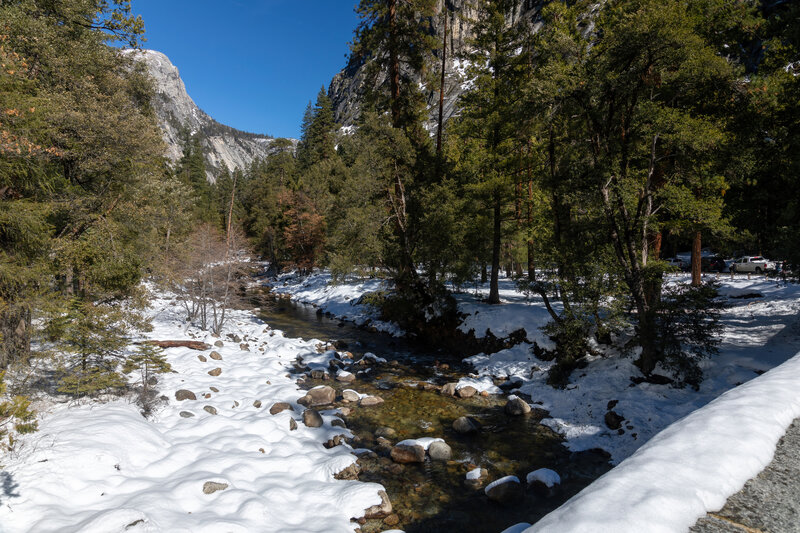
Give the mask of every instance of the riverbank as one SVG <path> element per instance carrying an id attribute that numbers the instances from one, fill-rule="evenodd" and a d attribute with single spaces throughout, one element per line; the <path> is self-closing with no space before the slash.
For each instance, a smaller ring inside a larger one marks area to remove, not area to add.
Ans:
<path id="1" fill-rule="evenodd" d="M 209 349 L 169 348 L 165 352 L 174 372 L 159 376 L 156 387 L 163 396 L 152 417 L 146 420 L 128 398 L 109 402 L 53 403 L 40 416 L 40 431 L 22 437 L 13 453 L 3 457 L 0 527 L 4 532 L 43 531 L 243 531 L 352 531 L 359 525 L 350 519 L 364 516 L 366 508 L 381 503 L 380 484 L 335 479 L 335 475 L 357 462 L 348 446 L 323 447 L 324 442 L 352 435 L 348 429 L 335 425 L 337 417 L 325 411 L 320 427 L 308 427 L 302 420 L 303 407 L 296 402 L 305 394 L 290 375 L 297 357 L 317 355 L 316 343 L 285 337 L 246 311 L 233 311 L 219 339 L 186 323 L 177 302 L 169 295 L 156 294 L 150 308 L 154 329 L 144 338 L 193 340 L 208 343 Z M 272 415 L 269 410 L 276 402 L 286 402 L 290 408 Z"/>

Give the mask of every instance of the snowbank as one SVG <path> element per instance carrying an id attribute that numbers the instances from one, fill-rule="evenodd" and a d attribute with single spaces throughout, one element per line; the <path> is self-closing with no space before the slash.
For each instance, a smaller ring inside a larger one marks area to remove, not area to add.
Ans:
<path id="1" fill-rule="evenodd" d="M 647 531 L 652 533 L 685 531 L 708 512 L 719 510 L 729 496 L 741 489 L 747 480 L 755 476 L 771 462 L 778 441 L 795 418 L 800 417 L 800 353 L 789 361 L 761 376 L 730 391 L 662 431 L 630 457 L 525 532 L 541 531 L 617 533 Z"/>
<path id="2" fill-rule="evenodd" d="M 210 354 L 177 347 L 165 352 L 175 372 L 161 376 L 157 387 L 170 401 L 151 420 L 143 419 L 135 405 L 122 401 L 69 408 L 63 405 L 42 416 L 39 433 L 24 436 L 18 454 L 3 458 L 6 487 L 0 508 L 0 530 L 7 532 L 126 531 L 352 531 L 356 526 L 349 518 L 363 516 L 365 508 L 380 502 L 380 484 L 335 480 L 333 476 L 357 460 L 347 445 L 326 449 L 321 443 L 348 430 L 330 425 L 335 416 L 325 414 L 322 428 L 308 428 L 299 420 L 303 408 L 295 402 L 303 394 L 287 374 L 296 356 L 317 357 L 313 342 L 286 338 L 246 313 L 234 312 L 225 333 L 240 335 L 242 346 L 223 335 L 224 346 L 211 348 L 221 354 L 221 360 L 200 361 L 197 356 Z M 213 344 L 217 339 L 182 323 L 178 308 L 165 299 L 153 302 L 154 330 L 148 337 L 155 339 L 193 338 Z M 295 407 L 273 416 L 268 413 L 271 405 L 281 400 Z M 175 394 L 180 388 L 192 391 L 197 400 L 176 401 Z M 228 486 L 207 495 L 203 489 L 208 481 Z M 209 370 L 221 368 L 220 377 L 208 375 Z M 290 418 L 298 419 L 296 430 L 290 431 Z M 205 410 L 206 405 L 216 410 L 216 416 Z"/>

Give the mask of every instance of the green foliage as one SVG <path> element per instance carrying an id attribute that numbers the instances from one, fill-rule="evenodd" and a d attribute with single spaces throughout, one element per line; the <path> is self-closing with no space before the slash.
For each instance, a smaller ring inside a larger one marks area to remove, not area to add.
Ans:
<path id="1" fill-rule="evenodd" d="M 7 393 L 7 387 L 4 381 L 5 375 L 5 371 L 0 371 L 0 439 L 8 435 L 9 445 L 13 445 L 13 436 L 9 434 L 9 426 L 13 425 L 13 430 L 17 433 L 22 434 L 34 432 L 38 429 L 38 423 L 36 420 L 36 412 L 30 409 L 31 402 L 29 398 L 19 395 L 15 395 L 5 400 Z"/>
<path id="2" fill-rule="evenodd" d="M 134 331 L 148 328 L 147 322 L 135 310 L 127 309 L 115 304 L 101 304 L 76 298 L 72 300 L 67 308 L 49 320 L 47 330 L 51 340 L 64 355 L 61 372 L 59 391 L 76 397 L 95 396 L 102 393 L 119 391 L 126 386 L 126 381 L 119 371 L 120 364 L 125 362 L 124 348 L 130 341 L 130 336 Z"/>
<path id="3" fill-rule="evenodd" d="M 138 372 L 140 377 L 138 384 L 140 387 L 139 402 L 144 407 L 146 412 L 148 412 L 152 401 L 150 387 L 152 378 L 159 374 L 170 372 L 172 369 L 161 349 L 154 345 L 145 343 L 139 345 L 134 353 L 126 357 L 121 371 L 126 374 L 133 372 Z"/>

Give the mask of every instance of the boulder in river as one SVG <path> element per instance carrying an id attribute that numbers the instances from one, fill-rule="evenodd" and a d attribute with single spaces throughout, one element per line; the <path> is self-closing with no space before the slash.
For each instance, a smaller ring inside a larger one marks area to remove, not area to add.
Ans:
<path id="1" fill-rule="evenodd" d="M 359 401 L 359 405 L 364 406 L 373 406 L 378 405 L 384 403 L 384 400 L 379 396 L 366 396 Z"/>
<path id="2" fill-rule="evenodd" d="M 452 426 L 454 430 L 458 433 L 463 434 L 467 434 L 476 432 L 480 430 L 481 424 L 475 419 L 471 417 L 463 416 L 455 420 Z"/>
<path id="3" fill-rule="evenodd" d="M 313 379 L 321 380 L 325 380 L 330 379 L 330 376 L 328 372 L 324 370 L 320 369 L 313 369 L 310 373 L 310 377 Z"/>
<path id="4" fill-rule="evenodd" d="M 456 392 L 456 388 L 458 384 L 454 382 L 451 382 L 446 384 L 442 386 L 441 391 L 443 395 L 455 396 Z"/>
<path id="5" fill-rule="evenodd" d="M 514 502 L 521 498 L 522 493 L 520 480 L 515 476 L 507 476 L 490 483 L 484 490 L 487 497 L 491 500 L 501 504 L 509 504 Z"/>
<path id="6" fill-rule="evenodd" d="M 471 386 L 467 385 L 456 390 L 456 395 L 461 398 L 469 398 L 473 396 L 478 392 L 477 389 Z"/>
<path id="7" fill-rule="evenodd" d="M 613 430 L 617 430 L 621 428 L 621 424 L 624 419 L 625 418 L 612 410 L 606 412 L 605 417 L 605 422 L 608 428 Z"/>
<path id="8" fill-rule="evenodd" d="M 425 450 L 422 446 L 415 444 L 407 444 L 399 443 L 392 448 L 390 454 L 393 461 L 403 464 L 412 463 L 419 463 L 424 462 L 425 456 Z"/>
<path id="9" fill-rule="evenodd" d="M 196 400 L 196 394 L 191 391 L 185 389 L 181 389 L 176 391 L 175 396 L 176 400 L 180 401 L 189 400 Z"/>
<path id="10" fill-rule="evenodd" d="M 531 409 L 530 405 L 522 399 L 515 396 L 510 396 L 505 406 L 505 410 L 506 414 L 513 416 L 518 416 L 530 413 Z"/>
<path id="11" fill-rule="evenodd" d="M 306 395 L 298 400 L 298 403 L 307 407 L 331 404 L 335 401 L 336 394 L 335 390 L 329 386 L 318 386 L 307 391 Z"/>
<path id="12" fill-rule="evenodd" d="M 452 455 L 452 450 L 449 445 L 442 441 L 433 441 L 429 446 L 428 450 L 428 454 L 432 460 L 443 461 L 447 461 L 451 459 Z"/>
<path id="13" fill-rule="evenodd" d="M 316 410 L 310 409 L 306 409 L 303 413 L 303 420 L 304 424 L 308 427 L 320 427 L 323 425 L 323 421 L 322 417 Z"/>
<path id="14" fill-rule="evenodd" d="M 378 493 L 381 499 L 380 503 L 372 506 L 365 510 L 364 518 L 369 519 L 373 519 L 384 518 L 392 513 L 392 505 L 387 494 L 384 490 L 380 490 Z"/>
<path id="15" fill-rule="evenodd" d="M 346 389 L 342 391 L 342 395 L 343 401 L 348 402 L 358 402 L 360 398 L 360 394 L 352 389 Z"/>
<path id="16" fill-rule="evenodd" d="M 350 372 L 342 370 L 338 370 L 336 377 L 336 381 L 347 383 L 352 383 L 356 379 L 354 374 Z"/>

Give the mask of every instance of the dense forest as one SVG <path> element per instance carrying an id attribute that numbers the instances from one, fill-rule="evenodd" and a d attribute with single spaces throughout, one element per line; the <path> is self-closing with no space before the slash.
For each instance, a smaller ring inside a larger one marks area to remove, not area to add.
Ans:
<path id="1" fill-rule="evenodd" d="M 421 86 L 434 87 L 441 75 L 442 47 L 425 22 L 439 16 L 436 0 L 360 0 L 350 63 L 366 65 L 368 93 L 356 128 L 341 130 L 324 87 L 306 111 L 296 153 L 289 140 L 276 140 L 285 150 L 208 183 L 200 139 L 187 133 L 180 162 L 173 169 L 164 159 L 164 145 L 149 103 L 153 88 L 144 71 L 117 47 L 139 47 L 145 24 L 131 12 L 130 0 L 16 0 L 0 4 L 0 368 L 29 367 L 43 354 L 56 357 L 60 392 L 91 395 L 124 385 L 121 351 L 131 330 L 146 327 L 137 311 L 146 277 L 178 287 L 209 264 L 248 245 L 276 270 L 328 268 L 339 278 L 353 274 L 384 276 L 393 281 L 394 292 L 373 297 L 386 316 L 413 330 L 454 325 L 456 307 L 448 292 L 481 280 L 490 281 L 489 303 L 498 303 L 501 269 L 545 302 L 552 319 L 547 331 L 558 343 L 553 384 L 563 383 L 593 337 L 604 343 L 619 329 L 634 325 L 641 371 L 649 375 L 659 362 L 675 369 L 693 386 L 700 379 L 696 359 L 684 356 L 713 350 L 713 284 L 663 290 L 665 252 L 693 248 L 698 273 L 701 248 L 710 241 L 720 253 L 755 253 L 800 263 L 800 196 L 795 191 L 800 163 L 800 5 L 782 1 L 651 0 L 548 2 L 537 27 L 507 22 L 518 1 L 475 0 L 463 98 L 456 117 L 429 132 L 423 125 L 430 114 Z M 218 329 L 225 316 L 201 306 L 186 311 L 205 326 Z M 24 421 L 28 409 L 22 398 L 1 407 Z M 158 365 L 158 353 L 145 348 L 134 361 Z M 217 284 L 210 296 L 228 298 L 228 285 Z"/>

